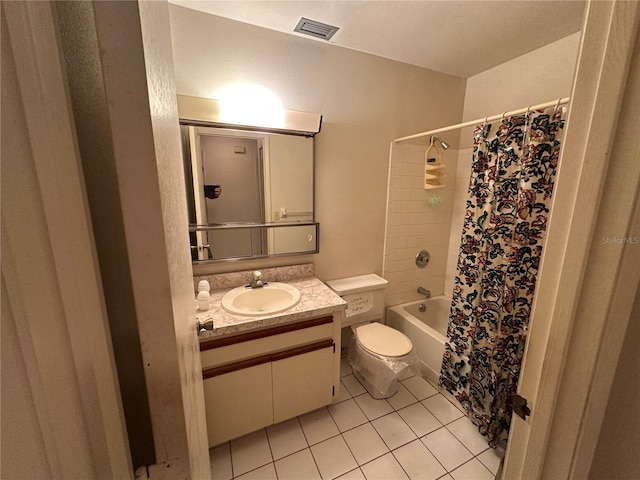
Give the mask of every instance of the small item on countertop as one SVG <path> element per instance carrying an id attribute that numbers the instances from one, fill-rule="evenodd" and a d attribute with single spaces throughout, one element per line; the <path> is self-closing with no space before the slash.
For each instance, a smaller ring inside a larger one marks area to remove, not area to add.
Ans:
<path id="1" fill-rule="evenodd" d="M 200 291 L 197 296 L 197 306 L 199 310 L 205 311 L 209 309 L 210 305 L 210 295 L 208 291 L 204 290 L 205 291 Z"/>
<path id="2" fill-rule="evenodd" d="M 205 291 L 210 292 L 210 285 L 208 281 L 206 280 L 200 280 L 198 284 L 198 286 L 197 291 L 200 292 Z"/>

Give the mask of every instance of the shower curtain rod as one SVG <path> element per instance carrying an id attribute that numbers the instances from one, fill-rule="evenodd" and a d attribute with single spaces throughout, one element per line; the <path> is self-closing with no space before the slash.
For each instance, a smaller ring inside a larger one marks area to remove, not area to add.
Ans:
<path id="1" fill-rule="evenodd" d="M 471 126 L 477 125 L 486 121 L 491 121 L 503 118 L 504 117 L 525 113 L 530 110 L 535 110 L 542 109 L 557 105 L 567 104 L 569 101 L 569 97 L 565 97 L 557 100 L 547 102 L 536 105 L 531 105 L 527 107 L 490 116 L 445 127 L 395 139 L 394 143 L 405 141 L 422 137 L 436 134 Z"/>

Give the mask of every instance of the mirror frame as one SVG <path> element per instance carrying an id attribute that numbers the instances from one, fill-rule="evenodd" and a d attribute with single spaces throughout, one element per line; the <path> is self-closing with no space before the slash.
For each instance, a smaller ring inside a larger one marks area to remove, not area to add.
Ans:
<path id="1" fill-rule="evenodd" d="M 225 120 L 219 100 L 181 95 L 177 95 L 179 119 L 179 124 L 188 126 L 211 127 L 225 129 L 251 131 L 262 133 L 285 134 L 309 137 L 313 137 L 320 132 L 322 121 L 322 115 L 313 113 L 282 110 L 281 122 L 277 125 L 270 125 L 253 121 L 248 121 L 241 124 L 231 123 Z M 313 213 L 312 220 L 293 222 L 231 223 L 203 225 L 189 224 L 189 234 L 201 231 L 255 228 L 260 229 L 265 237 L 269 235 L 269 229 L 292 227 L 314 227 L 315 233 L 315 248 L 311 250 L 279 253 L 252 254 L 247 256 L 212 259 L 193 260 L 192 264 L 204 264 L 284 256 L 314 254 L 319 253 L 319 223 L 315 221 L 315 175 L 313 175 Z M 211 249 L 208 245 L 192 245 L 191 249 Z M 313 161 L 315 170 L 315 144 L 313 154 Z"/>

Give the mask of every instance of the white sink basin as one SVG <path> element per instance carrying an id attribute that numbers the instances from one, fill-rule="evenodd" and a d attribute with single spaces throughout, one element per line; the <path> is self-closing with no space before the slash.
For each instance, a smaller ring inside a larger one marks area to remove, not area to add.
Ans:
<path id="1" fill-rule="evenodd" d="M 269 282 L 265 287 L 259 288 L 251 288 L 244 286 L 238 287 L 226 293 L 222 298 L 221 302 L 223 309 L 232 314 L 243 316 L 260 316 L 278 313 L 286 310 L 296 305 L 300 300 L 300 293 L 298 289 L 290 285 L 277 282 Z"/>

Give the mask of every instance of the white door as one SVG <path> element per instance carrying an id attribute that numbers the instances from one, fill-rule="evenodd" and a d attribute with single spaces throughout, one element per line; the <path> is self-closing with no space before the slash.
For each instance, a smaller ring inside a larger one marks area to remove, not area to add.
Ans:
<path id="1" fill-rule="evenodd" d="M 628 78 L 637 78 L 640 70 L 638 52 L 633 53 L 637 41 L 640 6 L 637 2 L 593 2 L 588 5 L 576 74 L 551 218 L 519 388 L 519 393 L 528 400 L 532 412 L 525 422 L 514 414 L 502 479 L 587 478 L 619 353 L 638 282 L 638 254 L 636 246 L 622 243 L 615 245 L 605 241 L 610 237 L 622 237 L 629 232 L 640 175 L 637 134 L 640 128 L 637 115 L 638 89 L 627 83 Z M 635 263 L 628 261 L 635 255 Z"/>
<path id="2" fill-rule="evenodd" d="M 110 146 L 113 150 L 126 247 L 152 427 L 156 462 L 147 468 L 150 478 L 209 478 L 210 474 L 202 377 L 195 317 L 196 313 L 188 231 L 188 217 L 174 81 L 168 7 L 166 2 L 91 2 L 97 45 L 93 54 L 100 63 L 99 72 L 89 70 L 93 64 L 87 62 L 86 69 L 75 69 L 72 73 L 90 88 L 98 88 L 106 100 L 104 114 L 109 121 Z M 64 8 L 80 8 L 88 2 L 69 2 Z M 93 77 L 100 74 L 100 82 L 94 82 Z"/>

